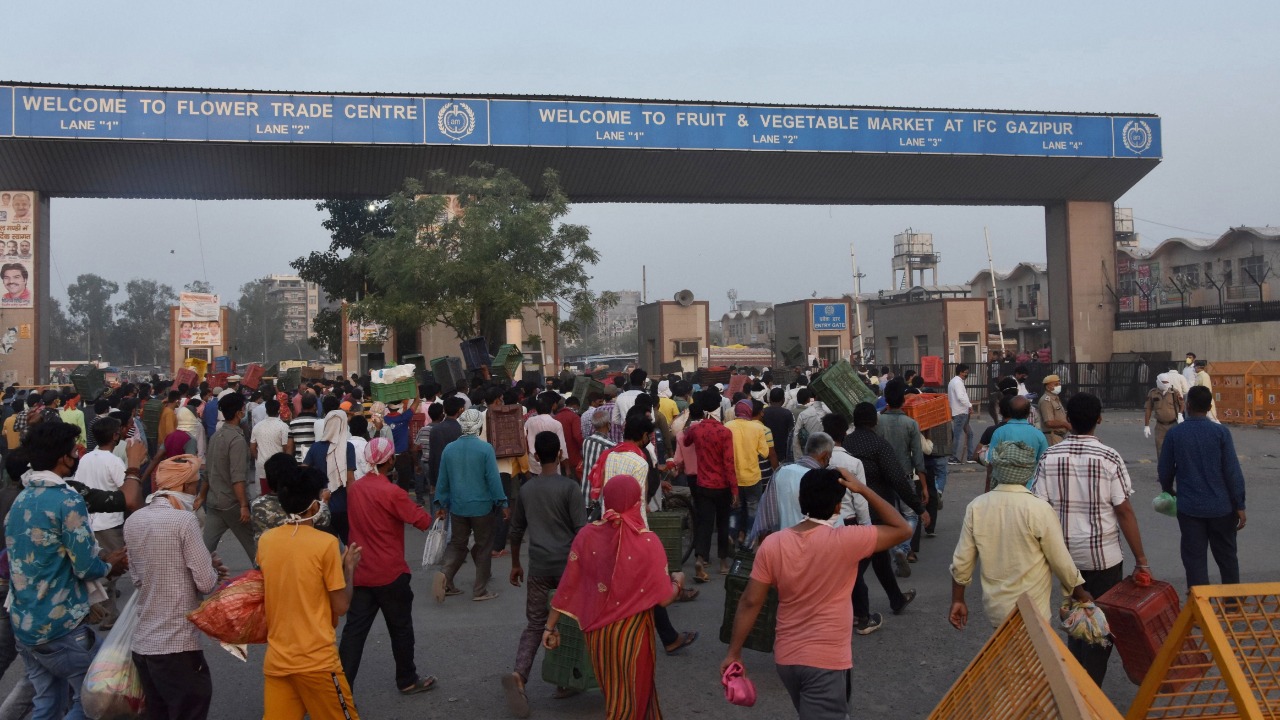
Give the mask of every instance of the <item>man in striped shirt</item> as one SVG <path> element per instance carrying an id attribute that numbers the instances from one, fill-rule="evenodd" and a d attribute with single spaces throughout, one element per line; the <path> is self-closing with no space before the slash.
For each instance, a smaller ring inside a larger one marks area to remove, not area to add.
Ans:
<path id="1" fill-rule="evenodd" d="M 1073 433 L 1049 449 L 1042 457 L 1033 484 L 1035 494 L 1049 502 L 1058 516 L 1071 557 L 1083 576 L 1085 590 L 1094 597 L 1100 596 L 1123 579 L 1123 552 L 1119 541 L 1121 533 L 1135 556 L 1137 568 L 1148 568 L 1135 513 L 1128 499 L 1133 493 L 1132 484 L 1123 459 L 1117 451 L 1101 443 L 1093 434 L 1101 420 L 1102 406 L 1098 398 L 1088 393 L 1078 393 L 1067 402 L 1066 411 Z M 1069 638 L 1068 647 L 1097 684 L 1103 682 L 1111 649 Z"/>
<path id="2" fill-rule="evenodd" d="M 602 454 L 617 444 L 610 437 L 611 414 L 607 412 L 594 412 L 591 417 L 593 433 L 584 440 L 582 448 L 582 472 L 581 477 L 583 500 L 587 506 L 591 505 L 588 475 Z"/>

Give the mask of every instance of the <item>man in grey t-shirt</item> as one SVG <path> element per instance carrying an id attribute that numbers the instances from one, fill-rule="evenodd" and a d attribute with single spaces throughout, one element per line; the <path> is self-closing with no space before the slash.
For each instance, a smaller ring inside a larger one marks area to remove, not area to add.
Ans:
<path id="1" fill-rule="evenodd" d="M 518 717 L 527 717 L 529 710 L 525 688 L 548 617 L 549 592 L 557 587 L 566 565 L 574 537 L 586 523 L 585 508 L 579 483 L 559 474 L 560 439 L 555 432 L 546 431 L 535 435 L 533 451 L 541 465 L 541 472 L 522 486 L 512 514 L 509 538 L 512 559 L 511 584 L 518 587 L 525 575 L 520 559 L 520 548 L 526 532 L 531 535 L 526 610 L 528 624 L 520 638 L 514 672 L 502 679 L 510 710 Z M 556 695 L 563 696 L 567 691 L 560 687 Z"/>
<path id="2" fill-rule="evenodd" d="M 245 400 L 242 395 L 234 393 L 225 396 L 218 401 L 218 410 L 223 419 L 223 424 L 210 439 L 206 455 L 207 480 L 196 503 L 196 508 L 204 507 L 206 516 L 203 532 L 204 543 L 210 552 L 215 551 L 223 534 L 229 529 L 240 543 L 251 564 L 256 560 L 256 546 L 251 529 L 247 485 L 249 450 L 241 425 L 244 415 Z"/>

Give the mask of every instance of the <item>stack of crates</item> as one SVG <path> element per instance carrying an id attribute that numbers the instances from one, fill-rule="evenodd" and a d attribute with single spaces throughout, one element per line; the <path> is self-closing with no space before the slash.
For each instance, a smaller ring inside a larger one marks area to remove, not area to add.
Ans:
<path id="1" fill-rule="evenodd" d="M 822 373 L 811 382 L 810 386 L 816 397 L 834 412 L 838 412 L 851 422 L 853 421 L 853 411 L 856 405 L 862 402 L 875 403 L 877 398 L 874 392 L 863 383 L 850 363 L 844 360 L 840 360 Z"/>
<path id="2" fill-rule="evenodd" d="M 144 427 L 153 447 L 158 438 L 159 432 L 160 417 L 162 412 L 163 398 L 158 396 L 149 400 L 144 404 L 142 418 Z"/>
<path id="3" fill-rule="evenodd" d="M 301 384 L 301 367 L 288 368 L 284 375 L 278 379 L 278 384 L 280 388 L 286 392 L 294 392 L 298 390 Z"/>
<path id="4" fill-rule="evenodd" d="M 491 376 L 496 380 L 511 383 L 515 378 L 515 374 L 519 369 L 523 356 L 519 347 L 513 344 L 504 344 L 498 350 L 492 361 L 491 368 Z"/>
<path id="5" fill-rule="evenodd" d="M 722 623 L 719 634 L 721 642 L 728 644 L 732 640 L 734 621 L 739 602 L 748 584 L 754 559 L 754 552 L 739 549 L 735 552 L 735 556 L 729 572 L 725 579 L 725 602 Z M 765 653 L 772 653 L 776 634 L 777 612 L 779 601 L 776 589 L 771 587 L 765 602 L 744 644 L 745 648 Z"/>
<path id="6" fill-rule="evenodd" d="M 554 650 L 545 652 L 542 667 L 542 680 L 555 686 L 584 690 L 596 689 L 598 685 L 584 635 L 575 619 L 562 614 L 555 627 L 559 633 L 559 646 Z M 553 590 L 548 601 L 555 597 Z"/>
<path id="7" fill-rule="evenodd" d="M 647 517 L 648 528 L 655 533 L 661 541 L 667 556 L 669 573 L 680 571 L 683 563 L 683 539 L 686 514 L 678 511 L 664 511 L 662 512 L 648 512 Z"/>
<path id="8" fill-rule="evenodd" d="M 232 362 L 230 356 L 215 356 L 213 363 L 213 369 L 215 373 L 225 373 L 229 374 L 234 371 L 234 365 Z"/>
<path id="9" fill-rule="evenodd" d="M 199 358 L 188 358 L 183 361 L 183 366 L 191 369 L 195 371 L 197 375 L 197 383 L 204 378 L 208 370 L 208 362 Z"/>
<path id="10" fill-rule="evenodd" d="M 906 415 L 915 419 L 921 432 L 950 422 L 951 418 L 948 395 L 942 394 L 913 394 L 906 397 L 903 409 Z"/>

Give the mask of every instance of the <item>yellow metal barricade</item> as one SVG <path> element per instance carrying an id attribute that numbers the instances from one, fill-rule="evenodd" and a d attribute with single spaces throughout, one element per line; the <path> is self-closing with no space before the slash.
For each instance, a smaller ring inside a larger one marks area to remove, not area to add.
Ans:
<path id="1" fill-rule="evenodd" d="M 1251 369 L 1258 364 L 1253 360 L 1243 362 L 1212 362 L 1207 368 L 1212 381 L 1214 402 L 1217 417 L 1220 422 L 1238 424 L 1247 422 L 1246 411 L 1248 406 L 1246 388 L 1246 379 Z"/>
<path id="2" fill-rule="evenodd" d="M 1249 423 L 1267 426 L 1280 426 L 1280 361 L 1256 362 L 1246 378 L 1246 388 L 1247 398 L 1246 419 Z"/>

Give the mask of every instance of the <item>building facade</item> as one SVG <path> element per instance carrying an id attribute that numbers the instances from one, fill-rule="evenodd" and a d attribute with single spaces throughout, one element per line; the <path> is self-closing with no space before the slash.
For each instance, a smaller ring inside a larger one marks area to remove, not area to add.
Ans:
<path id="1" fill-rule="evenodd" d="M 850 359 L 853 351 L 852 310 L 848 298 L 808 299 L 779 304 L 774 307 L 775 339 L 776 355 L 780 364 L 789 364 L 787 360 L 793 348 L 800 348 L 806 365 L 816 360 L 825 367 L 842 359 Z"/>
<path id="2" fill-rule="evenodd" d="M 1008 273 L 996 273 L 994 288 L 989 270 L 979 271 L 970 282 L 971 296 L 986 300 L 988 333 L 995 335 L 1000 334 L 1002 326 L 1006 344 L 1030 352 L 1040 349 L 1050 342 L 1048 277 L 1046 265 L 1021 261 Z"/>
<path id="3" fill-rule="evenodd" d="M 771 305 L 761 303 L 762 307 L 756 307 L 749 309 L 741 309 L 724 314 L 721 319 L 721 328 L 723 335 L 723 345 L 738 345 L 766 348 L 772 345 L 775 332 L 774 311 Z"/>
<path id="4" fill-rule="evenodd" d="M 687 302 L 672 300 L 664 300 L 639 306 L 637 312 L 638 364 L 652 375 L 661 372 L 664 364 L 679 362 L 683 372 L 692 372 L 705 363 L 704 359 L 708 353 L 710 328 L 709 301 L 691 300 Z"/>
<path id="5" fill-rule="evenodd" d="M 314 335 L 313 324 L 316 317 L 322 308 L 321 299 L 322 293 L 318 284 L 304 281 L 296 275 L 271 274 L 264 279 L 269 297 L 284 308 L 284 319 L 283 332 L 284 340 L 289 343 L 305 343 L 308 338 Z"/>
<path id="6" fill-rule="evenodd" d="M 876 364 L 895 367 L 901 364 L 917 364 L 924 356 L 937 356 L 950 363 L 977 363 L 983 360 L 987 352 L 986 301 L 980 298 L 944 297 L 872 305 L 876 328 Z"/>

